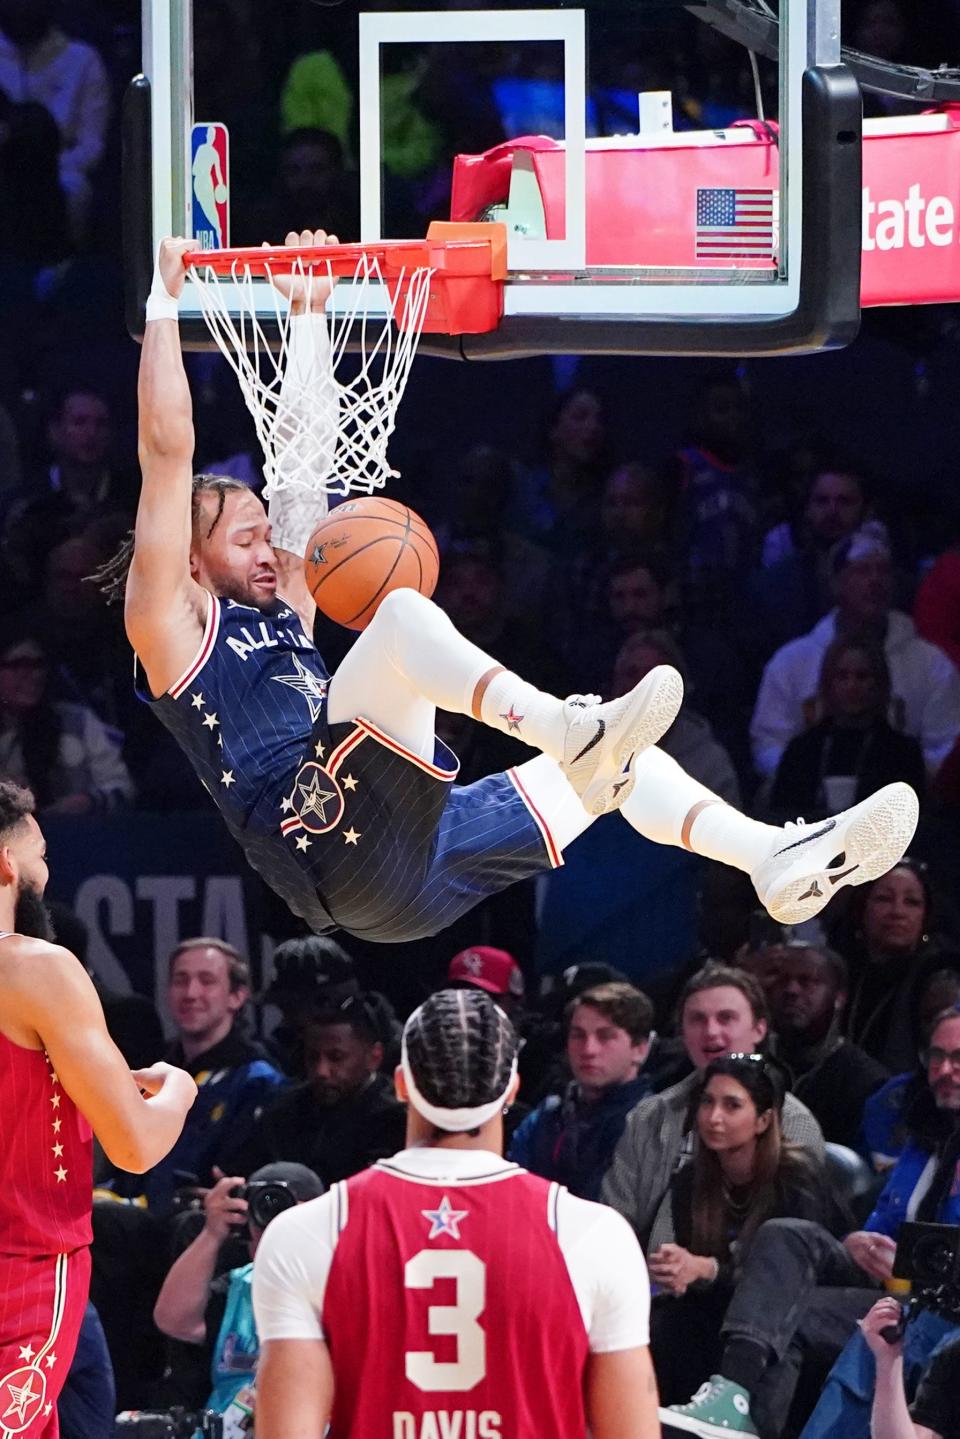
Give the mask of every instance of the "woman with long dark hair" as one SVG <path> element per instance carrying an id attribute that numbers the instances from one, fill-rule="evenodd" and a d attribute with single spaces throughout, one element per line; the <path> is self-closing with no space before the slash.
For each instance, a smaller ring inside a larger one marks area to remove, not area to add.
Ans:
<path id="1" fill-rule="evenodd" d="M 960 972 L 960 951 L 938 933 L 937 905 L 925 864 L 907 855 L 885 875 L 858 891 L 846 923 L 838 927 L 834 942 L 848 960 L 851 980 L 846 1011 L 846 1036 L 885 1066 L 894 1075 L 914 1069 L 923 1036 L 919 999 L 928 977 L 937 970 L 948 969 Z"/>
<path id="2" fill-rule="evenodd" d="M 823 655 L 817 695 L 809 713 L 810 728 L 790 741 L 777 767 L 770 798 L 772 816 L 803 814 L 809 820 L 855 804 L 878 787 L 900 779 L 911 784 L 922 799 L 925 787 L 925 765 L 920 742 L 892 727 L 889 717 L 891 686 L 889 670 L 882 647 L 869 638 L 836 638 Z"/>
<path id="3" fill-rule="evenodd" d="M 820 1176 L 802 1152 L 783 1142 L 781 1122 L 783 1091 L 779 1075 L 762 1055 L 738 1055 L 719 1058 L 707 1066 L 695 1105 L 696 1146 L 693 1159 L 676 1174 L 664 1205 L 669 1207 L 676 1243 L 657 1245 L 657 1234 L 666 1215 L 659 1216 L 652 1231 L 649 1273 L 660 1290 L 652 1311 L 652 1348 L 663 1404 L 681 1401 L 716 1369 L 721 1353 L 720 1326 L 746 1252 L 762 1223 L 771 1218 L 804 1218 L 832 1227 L 831 1201 Z"/>
<path id="4" fill-rule="evenodd" d="M 0 776 L 28 786 L 36 796 L 38 811 L 44 815 L 61 814 L 81 815 L 125 806 L 133 797 L 133 786 L 120 752 L 120 742 L 88 707 L 58 700 L 52 663 L 42 640 L 25 620 L 6 620 L 0 648 Z"/>

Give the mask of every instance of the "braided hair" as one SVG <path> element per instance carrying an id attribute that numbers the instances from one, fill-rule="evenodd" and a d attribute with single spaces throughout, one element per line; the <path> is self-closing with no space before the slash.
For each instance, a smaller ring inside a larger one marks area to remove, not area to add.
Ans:
<path id="1" fill-rule="evenodd" d="M 418 1090 L 428 1103 L 443 1109 L 469 1109 L 491 1103 L 507 1089 L 518 1051 L 518 1038 L 509 1020 L 487 992 L 475 989 L 444 989 L 433 994 L 409 1017 L 404 1032 L 404 1051 Z M 442 1135 L 447 1132 L 435 1126 L 435 1132 Z"/>
<path id="2" fill-rule="evenodd" d="M 204 537 L 210 538 L 221 518 L 227 493 L 248 491 L 249 487 L 243 481 L 227 476 L 200 472 L 192 477 L 191 516 L 194 533 L 198 532 L 204 494 L 216 494 L 218 507 Z M 114 556 L 86 578 L 96 584 L 109 604 L 123 601 L 128 575 L 134 552 L 135 531 L 131 530 L 123 540 Z"/>

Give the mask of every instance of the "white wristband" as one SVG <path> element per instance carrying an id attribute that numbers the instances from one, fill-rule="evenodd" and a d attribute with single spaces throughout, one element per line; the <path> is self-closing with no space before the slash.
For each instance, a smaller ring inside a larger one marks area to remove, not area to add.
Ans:
<path id="1" fill-rule="evenodd" d="M 172 296 L 166 288 L 160 271 L 158 258 L 155 268 L 151 290 L 146 303 L 146 321 L 165 319 L 179 320 L 179 300 Z"/>

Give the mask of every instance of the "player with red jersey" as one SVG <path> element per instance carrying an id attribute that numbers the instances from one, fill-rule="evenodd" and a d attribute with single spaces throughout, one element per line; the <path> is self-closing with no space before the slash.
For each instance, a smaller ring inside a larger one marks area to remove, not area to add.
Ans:
<path id="1" fill-rule="evenodd" d="M 330 1422 L 329 1439 L 583 1439 L 588 1428 L 593 1439 L 651 1439 L 659 1434 L 656 1387 L 648 1347 L 649 1287 L 643 1257 L 631 1230 L 613 1210 L 580 1199 L 502 1159 L 502 1116 L 517 1092 L 517 1038 L 508 1020 L 485 992 L 446 990 L 432 996 L 406 1023 L 396 1088 L 408 1105 L 407 1148 L 322 1196 L 279 1217 L 265 1234 L 254 1265 L 254 1302 L 261 1347 L 256 1418 L 257 1439 L 316 1439 Z"/>
<path id="2" fill-rule="evenodd" d="M 12 783 L 0 781 L 0 1106 L 3 1115 L 0 1149 L 0 1435 L 39 1439 L 57 1439 L 56 1401 L 70 1368 L 87 1299 L 90 1269 L 93 1133 L 113 1163 L 139 1173 L 157 1163 L 175 1143 L 197 1088 L 188 1074 L 163 1063 L 132 1075 L 107 1032 L 101 1006 L 89 976 L 74 955 L 49 941 L 52 931 L 42 898 L 48 875 L 43 836 L 34 816 L 32 795 Z"/>

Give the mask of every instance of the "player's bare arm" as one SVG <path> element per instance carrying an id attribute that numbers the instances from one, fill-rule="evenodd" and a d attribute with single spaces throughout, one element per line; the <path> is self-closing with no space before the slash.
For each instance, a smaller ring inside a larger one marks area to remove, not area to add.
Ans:
<path id="1" fill-rule="evenodd" d="M 334 1378 L 328 1347 L 321 1339 L 267 1340 L 262 1347 L 257 1370 L 256 1429 L 258 1439 L 318 1439 L 324 1432 L 332 1410 L 334 1391 Z"/>
<path id="2" fill-rule="evenodd" d="M 194 443 L 191 397 L 182 359 L 178 322 L 172 318 L 148 319 L 142 350 L 138 386 L 138 446 L 142 485 L 135 526 L 135 548 L 126 587 L 125 618 L 127 635 L 142 664 L 154 696 L 166 692 L 194 657 L 202 635 L 206 599 L 190 572 L 192 467 Z M 170 297 L 179 296 L 184 282 L 183 256 L 194 246 L 192 241 L 177 238 L 161 242 L 157 272 Z"/>
<path id="3" fill-rule="evenodd" d="M 626 1350 L 590 1355 L 587 1364 L 585 1388 L 585 1401 L 591 1439 L 659 1439 L 661 1431 L 658 1408 L 658 1391 L 649 1347 L 643 1346 Z"/>
<path id="4" fill-rule="evenodd" d="M 290 493 L 271 498 L 271 518 L 277 517 L 277 533 L 289 538 L 300 529 L 304 542 L 326 512 L 326 498 L 320 486 L 323 474 L 313 474 L 312 492 L 302 495 Z M 297 611 L 308 634 L 312 632 L 316 607 L 306 582 L 303 564 L 303 548 L 291 549 L 275 543 L 278 591 Z M 274 275 L 272 281 L 279 292 L 289 300 L 292 321 L 303 323 L 302 317 L 312 317 L 314 323 L 324 324 L 324 311 L 332 289 L 332 279 L 316 274 L 308 284 L 302 275 Z M 289 425 L 290 439 L 278 445 L 281 453 L 287 444 L 293 450 L 305 425 L 295 407 L 303 402 L 304 388 L 301 382 L 291 387 L 285 383 L 281 390 L 281 405 L 277 419 L 278 431 Z M 337 237 L 321 229 L 288 232 L 284 242 L 290 248 L 338 244 Z M 333 432 L 327 446 L 319 447 L 332 458 L 337 438 Z M 298 358 L 294 352 L 290 363 L 296 371 Z M 313 357 L 318 347 L 310 345 L 307 352 Z M 300 508 L 307 512 L 303 520 L 296 513 Z M 295 327 L 290 337 L 296 347 Z M 333 384 L 332 365 L 327 379 Z M 287 419 L 284 413 L 286 406 L 291 410 Z M 316 405 L 317 414 L 324 407 Z"/>
<path id="5" fill-rule="evenodd" d="M 42 941 L 24 938 L 0 960 L 0 991 L 3 995 L 2 1033 L 25 1048 L 45 1049 L 62 1086 L 90 1124 L 111 1163 L 138 1174 L 158 1163 L 175 1144 L 197 1092 L 192 1078 L 183 1071 L 162 1063 L 132 1075 L 107 1030 L 100 1001 L 85 969 L 69 951 Z"/>

